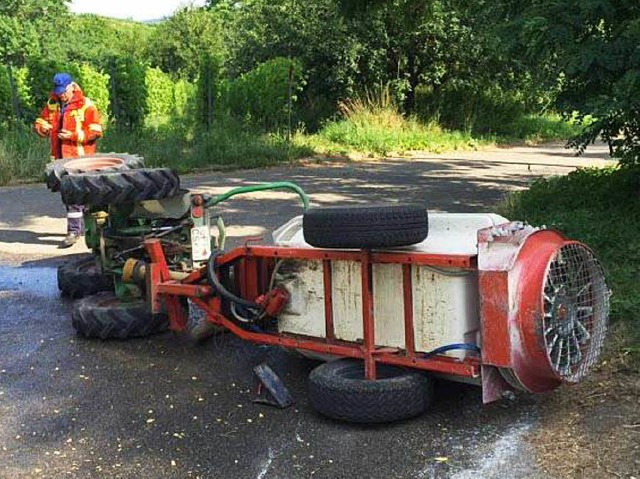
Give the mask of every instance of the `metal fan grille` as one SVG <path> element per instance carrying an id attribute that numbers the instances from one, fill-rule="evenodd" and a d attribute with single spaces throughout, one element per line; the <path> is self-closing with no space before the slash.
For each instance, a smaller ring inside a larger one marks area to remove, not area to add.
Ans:
<path id="1" fill-rule="evenodd" d="M 543 298 L 544 315 L 543 322 L 544 339 L 549 362 L 562 379 L 571 382 L 576 382 L 583 378 L 591 366 L 597 361 L 605 336 L 609 313 L 609 291 L 606 285 L 602 268 L 600 264 L 589 249 L 579 243 L 570 243 L 560 248 L 550 262 L 544 289 Z"/>

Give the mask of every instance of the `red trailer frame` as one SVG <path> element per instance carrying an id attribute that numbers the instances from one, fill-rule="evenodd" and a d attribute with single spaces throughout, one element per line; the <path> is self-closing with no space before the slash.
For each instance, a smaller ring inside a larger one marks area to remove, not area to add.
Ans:
<path id="1" fill-rule="evenodd" d="M 147 286 L 153 311 L 160 311 L 163 301 L 169 313 L 172 331 L 184 331 L 188 324 L 180 299 L 185 297 L 205 311 L 209 322 L 224 327 L 242 339 L 256 343 L 280 346 L 338 356 L 363 359 L 366 379 L 376 379 L 376 364 L 381 363 L 470 378 L 479 378 L 482 360 L 478 357 L 467 357 L 462 360 L 444 355 L 425 356 L 424 352 L 415 352 L 411 265 L 418 265 L 477 270 L 477 255 L 439 255 L 410 252 L 373 252 L 369 250 L 354 250 L 350 251 L 269 246 L 254 246 L 246 244 L 216 258 L 216 266 L 236 264 L 235 282 L 241 297 L 253 300 L 267 291 L 271 272 L 277 260 L 286 259 L 322 261 L 325 297 L 325 338 L 309 337 L 285 333 L 257 332 L 245 330 L 224 315 L 220 296 L 214 295 L 214 289 L 206 283 L 206 267 L 202 267 L 181 280 L 172 279 L 159 239 L 151 239 L 144 243 L 151 260 L 147 277 Z M 403 264 L 403 288 L 405 348 L 377 347 L 374 341 L 375 333 L 372 265 L 378 263 Z M 336 260 L 361 262 L 363 316 L 363 343 L 342 341 L 335 338 L 332 311 L 332 263 Z"/>

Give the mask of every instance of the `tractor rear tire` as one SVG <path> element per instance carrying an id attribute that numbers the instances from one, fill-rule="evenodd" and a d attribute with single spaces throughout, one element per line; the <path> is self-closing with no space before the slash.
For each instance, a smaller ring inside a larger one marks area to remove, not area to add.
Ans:
<path id="1" fill-rule="evenodd" d="M 89 338 L 112 339 L 122 339 L 144 337 L 166 331 L 169 326 L 169 319 L 167 314 L 151 314 L 147 302 L 141 299 L 129 301 L 123 301 L 116 297 L 114 293 L 103 292 L 81 299 L 74 304 L 72 315 L 72 325 L 79 335 Z"/>
<path id="2" fill-rule="evenodd" d="M 57 278 L 58 288 L 63 296 L 69 297 L 75 299 L 93 295 L 99 292 L 112 291 L 114 286 L 112 277 L 102 273 L 96 263 L 95 257 L 91 256 L 81 258 L 64 264 L 57 269 Z"/>
<path id="3" fill-rule="evenodd" d="M 59 191 L 62 177 L 68 175 L 72 175 L 98 171 L 105 172 L 124 171 L 134 169 L 144 168 L 144 160 L 141 156 L 124 153 L 115 153 L 98 153 L 85 157 L 59 159 L 52 162 L 46 166 L 45 173 L 47 187 L 54 192 Z"/>
<path id="4" fill-rule="evenodd" d="M 99 172 L 70 175 L 62 177 L 60 190 L 64 204 L 78 204 L 96 206 L 114 205 L 118 204 L 148 200 L 157 200 L 174 196 L 180 193 L 180 179 L 175 171 L 167 168 L 157 169 L 139 169 L 120 172 L 103 173 Z"/>
<path id="5" fill-rule="evenodd" d="M 311 372 L 309 378 L 309 394 L 312 405 L 320 413 L 331 418 L 356 423 L 380 423 L 397 421 L 407 419 L 423 413 L 431 403 L 433 394 L 433 381 L 423 373 L 383 364 L 377 364 L 377 380 L 364 380 L 364 362 L 350 359 L 341 359 L 320 365 Z"/>
<path id="6" fill-rule="evenodd" d="M 428 213 L 424 207 L 415 205 L 380 205 L 373 206 L 337 207 L 311 208 L 304 213 L 303 220 L 303 233 L 306 242 L 313 246 L 323 248 L 345 248 L 349 249 L 401 247 L 421 242 L 428 236 Z"/>

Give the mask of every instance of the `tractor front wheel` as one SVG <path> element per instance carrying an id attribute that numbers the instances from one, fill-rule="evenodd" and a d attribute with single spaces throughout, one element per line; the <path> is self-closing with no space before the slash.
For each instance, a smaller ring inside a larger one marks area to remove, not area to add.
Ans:
<path id="1" fill-rule="evenodd" d="M 106 339 L 123 339 L 139 337 L 144 337 L 167 330 L 169 326 L 169 320 L 167 314 L 154 314 L 149 310 L 147 302 L 141 299 L 126 301 L 117 298 L 113 292 L 105 292 L 83 298 L 75 303 L 72 312 L 72 325 L 77 332 L 84 337 Z"/>
<path id="2" fill-rule="evenodd" d="M 64 176 L 61 181 L 60 190 L 63 202 L 68 205 L 77 204 L 96 206 L 114 205 L 131 202 L 169 198 L 177 195 L 180 190 L 180 179 L 175 171 L 167 168 L 147 169 L 142 168 L 118 172 L 101 172 L 101 171 Z"/>
<path id="3" fill-rule="evenodd" d="M 92 295 L 100 292 L 114 290 L 113 279 L 109 276 L 101 272 L 97 264 L 94 256 L 81 258 L 64 264 L 57 269 L 57 279 L 58 287 L 62 295 L 69 297 L 74 299 Z"/>
<path id="4" fill-rule="evenodd" d="M 124 153 L 96 153 L 88 157 L 58 159 L 50 163 L 46 167 L 45 174 L 47 187 L 54 192 L 59 191 L 63 176 L 99 171 L 104 173 L 108 172 L 123 171 L 140 168 L 144 168 L 144 160 L 141 156 Z"/>

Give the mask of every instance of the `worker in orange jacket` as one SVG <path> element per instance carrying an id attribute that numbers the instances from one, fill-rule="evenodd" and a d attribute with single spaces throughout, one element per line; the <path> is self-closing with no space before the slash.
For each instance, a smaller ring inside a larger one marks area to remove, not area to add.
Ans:
<path id="1" fill-rule="evenodd" d="M 54 87 L 47 104 L 36 121 L 34 127 L 37 134 L 41 136 L 50 138 L 52 160 L 89 156 L 96 152 L 98 138 L 102 136 L 102 127 L 98 110 L 90 99 L 85 97 L 79 85 L 75 83 L 69 73 L 57 73 L 53 79 Z M 80 205 L 67 205 L 67 236 L 60 247 L 71 247 L 84 234 L 83 215 L 84 206 Z"/>

